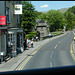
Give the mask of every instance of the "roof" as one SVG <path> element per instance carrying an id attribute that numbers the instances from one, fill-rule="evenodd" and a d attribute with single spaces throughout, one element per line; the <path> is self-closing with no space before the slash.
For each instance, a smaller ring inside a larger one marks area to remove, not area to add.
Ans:
<path id="1" fill-rule="evenodd" d="M 36 19 L 36 23 L 43 23 L 45 22 L 41 19 Z"/>

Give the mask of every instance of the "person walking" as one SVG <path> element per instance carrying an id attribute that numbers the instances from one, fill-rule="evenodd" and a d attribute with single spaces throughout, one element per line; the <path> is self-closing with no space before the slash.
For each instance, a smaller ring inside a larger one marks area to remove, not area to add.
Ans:
<path id="1" fill-rule="evenodd" d="M 31 39 L 31 47 L 33 47 L 33 39 Z"/>
<path id="2" fill-rule="evenodd" d="M 38 40 L 38 36 L 36 36 L 36 43 Z"/>
<path id="3" fill-rule="evenodd" d="M 49 39 L 51 37 L 51 33 L 49 33 Z"/>
<path id="4" fill-rule="evenodd" d="M 30 41 L 28 37 L 27 41 L 27 45 L 29 49 L 30 43 Z"/>

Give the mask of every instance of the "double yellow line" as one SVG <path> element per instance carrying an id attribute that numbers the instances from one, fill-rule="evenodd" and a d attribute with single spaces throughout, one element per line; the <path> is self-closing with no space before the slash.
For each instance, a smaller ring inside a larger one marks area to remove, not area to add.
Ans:
<path id="1" fill-rule="evenodd" d="M 51 41 L 48 41 L 48 42 L 44 44 L 31 54 L 32 56 L 29 56 L 26 60 L 21 66 L 18 70 L 22 70 L 24 67 L 32 57 L 35 53 L 39 50 L 45 45 Z"/>
<path id="2" fill-rule="evenodd" d="M 73 59 L 75 62 L 75 57 L 73 52 L 73 48 L 72 47 L 74 42 L 74 38 L 70 46 L 70 52 Z M 73 34 L 74 36 L 74 31 Z"/>

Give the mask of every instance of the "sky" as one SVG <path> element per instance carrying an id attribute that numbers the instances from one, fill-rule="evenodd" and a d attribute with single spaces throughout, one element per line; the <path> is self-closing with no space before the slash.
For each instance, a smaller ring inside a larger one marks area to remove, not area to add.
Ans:
<path id="1" fill-rule="evenodd" d="M 37 12 L 48 11 L 52 9 L 57 10 L 63 8 L 68 8 L 74 6 L 75 6 L 75 1 L 31 1 L 31 2 L 35 8 L 35 10 L 39 11 Z"/>

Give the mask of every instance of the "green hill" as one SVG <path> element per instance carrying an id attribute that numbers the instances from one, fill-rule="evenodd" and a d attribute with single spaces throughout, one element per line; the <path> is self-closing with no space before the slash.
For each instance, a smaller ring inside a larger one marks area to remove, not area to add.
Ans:
<path id="1" fill-rule="evenodd" d="M 65 12 L 70 8 L 63 8 L 61 9 L 58 10 L 63 13 Z"/>

